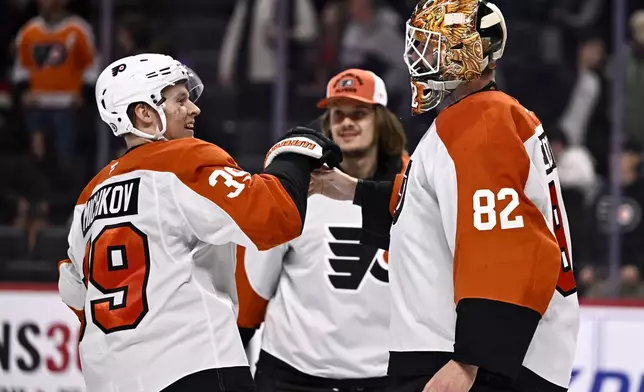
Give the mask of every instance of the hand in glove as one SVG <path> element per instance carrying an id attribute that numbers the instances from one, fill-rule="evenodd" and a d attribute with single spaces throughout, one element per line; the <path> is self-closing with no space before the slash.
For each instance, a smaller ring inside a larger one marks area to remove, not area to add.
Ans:
<path id="1" fill-rule="evenodd" d="M 278 142 L 269 150 L 266 156 L 264 166 L 265 168 L 269 166 L 278 155 L 292 153 L 307 156 L 319 162 L 312 169 L 316 169 L 325 164 L 330 168 L 337 167 L 342 161 L 342 152 L 335 142 L 318 131 L 303 127 L 296 127 L 291 130 Z"/>

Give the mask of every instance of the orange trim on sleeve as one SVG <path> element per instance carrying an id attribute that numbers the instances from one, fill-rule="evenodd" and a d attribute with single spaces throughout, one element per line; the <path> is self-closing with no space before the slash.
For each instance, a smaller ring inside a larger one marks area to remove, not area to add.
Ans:
<path id="1" fill-rule="evenodd" d="M 525 193 L 531 162 L 523 143 L 535 134 L 538 120 L 507 95 L 499 92 L 487 92 L 474 95 L 441 113 L 437 120 L 437 132 L 446 147 L 455 167 L 457 192 L 457 206 L 454 271 L 455 303 L 464 298 L 482 298 L 510 303 L 530 308 L 542 314 L 546 311 L 555 289 L 559 273 L 561 256 L 560 249 L 542 214 Z M 514 227 L 506 221 L 515 221 L 520 216 L 524 224 Z M 500 214 L 504 211 L 510 212 L 505 219 Z M 514 199 L 519 204 L 508 207 Z"/>
<path id="2" fill-rule="evenodd" d="M 397 205 L 399 200 L 401 196 L 401 188 L 404 177 L 405 172 L 410 159 L 409 155 L 405 153 L 401 158 L 402 162 L 402 167 L 401 172 L 397 174 L 395 178 L 389 205 L 389 210 L 391 215 L 393 216 Z"/>
<path id="3" fill-rule="evenodd" d="M 237 322 L 239 327 L 252 328 L 258 328 L 264 320 L 268 303 L 269 301 L 263 298 L 255 292 L 251 285 L 246 271 L 245 262 L 245 248 L 237 245 L 237 264 L 235 273 L 239 305 L 238 319 Z"/>
<path id="4" fill-rule="evenodd" d="M 73 262 L 68 258 L 66 259 L 60 260 L 57 265 L 58 270 L 60 270 L 60 267 L 64 264 L 70 264 Z"/>
<path id="5" fill-rule="evenodd" d="M 81 324 L 81 331 L 83 332 L 85 328 L 85 322 L 86 324 L 85 318 L 84 309 L 78 310 L 68 305 L 66 306 L 76 315 L 79 320 Z M 60 274 L 60 267 L 65 264 L 72 264 L 72 261 L 69 259 L 64 259 L 58 262 L 58 267 L 57 267 Z"/>

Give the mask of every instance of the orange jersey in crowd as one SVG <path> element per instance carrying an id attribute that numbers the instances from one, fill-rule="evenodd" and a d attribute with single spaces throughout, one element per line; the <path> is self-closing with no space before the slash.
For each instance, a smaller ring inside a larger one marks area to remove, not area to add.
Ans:
<path id="1" fill-rule="evenodd" d="M 37 93 L 50 95 L 52 100 L 59 101 L 72 94 L 78 94 L 82 87 L 84 80 L 92 78 L 91 71 L 95 56 L 94 39 L 91 28 L 82 18 L 75 16 L 68 16 L 55 25 L 48 25 L 42 17 L 33 18 L 23 26 L 16 39 L 17 58 L 14 76 L 14 81 L 29 81 L 31 90 Z"/>

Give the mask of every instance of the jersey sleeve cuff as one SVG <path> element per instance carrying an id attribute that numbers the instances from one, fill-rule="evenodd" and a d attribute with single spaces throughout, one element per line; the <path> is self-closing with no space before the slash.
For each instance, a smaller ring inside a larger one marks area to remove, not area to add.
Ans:
<path id="1" fill-rule="evenodd" d="M 238 327 L 243 346 L 246 349 L 248 346 L 254 335 L 256 331 L 256 328 L 244 327 Z"/>
<path id="2" fill-rule="evenodd" d="M 476 366 L 489 372 L 513 379 L 517 378 L 529 346 L 541 317 L 537 311 L 513 304 L 492 300 L 473 298 L 466 298 L 459 301 L 456 309 L 457 313 L 454 359 L 459 362 Z"/>
<path id="3" fill-rule="evenodd" d="M 384 181 L 380 182 L 360 180 L 357 185 L 354 197 L 353 204 L 361 206 L 362 210 L 362 227 L 360 241 L 364 244 L 387 250 L 389 248 L 390 238 L 389 234 L 392 222 L 392 217 L 389 211 L 389 205 L 393 188 L 393 181 Z"/>
<path id="4" fill-rule="evenodd" d="M 298 154 L 290 153 L 278 155 L 265 169 L 263 173 L 272 175 L 278 179 L 297 207 L 302 223 L 305 221 L 308 195 L 308 190 L 310 179 L 310 173 L 313 171 L 316 161 L 310 157 Z"/>

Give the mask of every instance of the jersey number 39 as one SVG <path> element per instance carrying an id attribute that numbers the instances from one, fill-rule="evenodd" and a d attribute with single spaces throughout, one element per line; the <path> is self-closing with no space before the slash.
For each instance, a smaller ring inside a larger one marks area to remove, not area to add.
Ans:
<path id="1" fill-rule="evenodd" d="M 87 287 L 88 281 L 103 294 L 103 298 L 95 299 L 90 302 L 91 318 L 94 324 L 106 334 L 114 332 L 136 328 L 148 311 L 148 305 L 146 295 L 146 290 L 150 269 L 150 255 L 147 236 L 130 222 L 126 222 L 107 226 L 92 240 L 87 244 L 83 265 L 83 282 Z"/>

